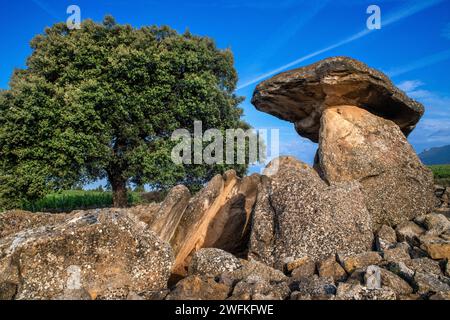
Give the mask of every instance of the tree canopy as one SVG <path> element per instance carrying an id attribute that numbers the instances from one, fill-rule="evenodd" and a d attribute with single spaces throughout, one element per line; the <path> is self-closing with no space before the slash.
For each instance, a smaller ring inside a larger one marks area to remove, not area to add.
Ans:
<path id="1" fill-rule="evenodd" d="M 140 28 L 116 24 L 112 17 L 106 17 L 102 24 L 87 20 L 82 23 L 80 29 L 69 30 L 63 22 L 46 29 L 44 34 L 37 35 L 31 42 L 32 54 L 27 60 L 25 69 L 15 70 L 11 78 L 9 90 L 0 91 L 0 195 L 4 206 L 16 206 L 20 201 L 37 199 L 52 191 L 70 188 L 75 185 L 106 178 L 113 189 L 115 206 L 124 206 L 126 202 L 126 186 L 130 183 L 151 185 L 157 189 L 164 189 L 182 183 L 192 188 L 197 188 L 217 173 L 233 167 L 242 175 L 246 170 L 246 165 L 175 165 L 170 157 L 174 142 L 170 139 L 172 131 L 179 128 L 192 128 L 195 120 L 202 120 L 203 130 L 210 128 L 249 128 L 241 119 L 242 111 L 238 106 L 242 99 L 234 94 L 238 77 L 233 65 L 233 56 L 230 50 L 220 50 L 210 38 L 192 35 L 188 31 L 181 35 L 168 27 L 147 26 Z"/>

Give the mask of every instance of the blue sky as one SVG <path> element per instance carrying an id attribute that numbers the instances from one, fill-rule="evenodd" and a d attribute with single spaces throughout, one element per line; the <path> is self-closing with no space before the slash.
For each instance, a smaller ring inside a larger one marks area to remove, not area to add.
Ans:
<path id="1" fill-rule="evenodd" d="M 296 134 L 292 125 L 256 110 L 250 103 L 251 95 L 257 83 L 275 73 L 309 64 L 326 57 L 340 55 L 351 56 L 387 73 L 397 85 L 426 106 L 426 114 L 408 139 L 418 152 L 430 147 L 450 144 L 450 0 L 373 0 L 369 1 L 363 0 L 280 0 L 276 1 L 262 0 L 206 0 L 184 1 L 104 0 L 100 1 L 84 0 L 18 0 L 2 2 L 0 14 L 1 39 L 0 44 L 0 88 L 7 88 L 10 75 L 15 67 L 24 67 L 25 59 L 30 53 L 29 42 L 35 34 L 42 32 L 45 27 L 67 19 L 66 8 L 74 3 L 81 8 L 82 19 L 90 18 L 99 22 L 107 14 L 112 14 L 119 23 L 128 23 L 134 26 L 167 24 L 181 32 L 188 28 L 192 33 L 211 36 L 220 48 L 232 48 L 240 80 L 238 94 L 245 96 L 247 100 L 242 104 L 246 120 L 256 128 L 280 128 L 280 150 L 282 154 L 291 154 L 311 164 L 317 146 Z M 366 28 L 367 6 L 375 4 L 381 8 L 382 29 L 370 31 Z"/>

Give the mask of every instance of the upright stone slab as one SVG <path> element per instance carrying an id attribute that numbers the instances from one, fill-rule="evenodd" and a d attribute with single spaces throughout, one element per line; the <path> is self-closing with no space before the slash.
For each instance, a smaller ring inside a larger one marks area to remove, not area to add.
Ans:
<path id="1" fill-rule="evenodd" d="M 372 216 L 375 229 L 383 224 L 393 226 L 405 221 L 410 220 L 417 216 L 431 212 L 436 204 L 436 200 L 433 191 L 433 177 L 431 171 L 423 165 L 398 126 L 393 122 L 374 115 L 363 109 L 352 106 L 342 106 L 326 109 L 322 114 L 318 155 L 317 159 L 323 178 L 332 183 L 358 180 L 362 185 L 368 209 Z"/>
<path id="2" fill-rule="evenodd" d="M 373 238 L 371 218 L 366 208 L 359 183 L 355 182 L 337 183 L 330 186 L 326 184 L 312 168 L 301 162 L 291 157 L 281 157 L 271 162 L 264 173 L 270 177 L 263 177 L 258 193 L 258 197 L 254 212 L 249 255 L 253 258 L 281 269 L 285 262 L 308 256 L 317 262 L 337 253 L 348 254 L 354 254 L 370 250 Z"/>

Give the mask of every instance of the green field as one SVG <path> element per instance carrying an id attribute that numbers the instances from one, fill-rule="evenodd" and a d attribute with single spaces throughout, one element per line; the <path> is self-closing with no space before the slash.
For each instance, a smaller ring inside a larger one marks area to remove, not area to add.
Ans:
<path id="1" fill-rule="evenodd" d="M 51 194 L 37 201 L 24 203 L 21 209 L 34 212 L 66 212 L 78 209 L 103 208 L 112 206 L 112 193 L 107 191 L 95 191 L 73 190 L 69 190 Z M 433 172 L 435 179 L 435 183 L 445 186 L 450 186 L 450 165 L 434 165 L 429 167 Z M 144 202 L 159 201 L 163 199 L 165 194 L 151 193 L 147 193 L 146 197 L 152 196 L 148 199 L 144 198 L 139 192 L 129 192 L 129 197 L 128 201 L 130 205 L 136 204 Z M 157 197 L 158 199 L 153 199 L 153 197 Z"/>
<path id="2" fill-rule="evenodd" d="M 27 202 L 22 205 L 22 209 L 25 210 L 35 212 L 65 212 L 78 209 L 86 209 L 95 208 L 112 207 L 112 192 L 73 190 L 69 190 L 56 193 L 50 194 L 45 197 L 44 198 L 34 202 Z M 141 201 L 140 193 L 136 192 L 130 192 L 128 198 L 129 205 L 140 203 Z"/>
<path id="3" fill-rule="evenodd" d="M 433 172 L 436 184 L 439 184 L 445 186 L 450 186 L 450 164 L 446 164 L 448 165 L 435 165 L 429 166 L 430 168 Z"/>

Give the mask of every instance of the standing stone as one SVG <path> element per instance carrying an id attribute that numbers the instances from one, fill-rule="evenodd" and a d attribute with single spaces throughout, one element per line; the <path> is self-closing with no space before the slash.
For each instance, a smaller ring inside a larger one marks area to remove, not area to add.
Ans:
<path id="1" fill-rule="evenodd" d="M 350 254 L 359 253 L 370 249 L 373 239 L 370 216 L 364 204 L 364 200 L 358 183 L 350 182 L 328 186 L 311 167 L 291 157 L 281 157 L 271 162 L 266 169 L 265 174 L 271 176 L 263 178 L 258 193 L 258 199 L 255 207 L 250 244 L 250 256 L 272 266 L 282 269 L 285 260 L 296 259 L 308 256 L 316 262 L 320 261 L 339 252 Z"/>
<path id="2" fill-rule="evenodd" d="M 178 185 L 171 189 L 153 218 L 149 223 L 150 227 L 155 233 L 159 235 L 162 240 L 169 242 L 171 241 L 181 218 L 189 202 L 190 194 L 188 188 L 183 185 Z"/>
<path id="3" fill-rule="evenodd" d="M 327 182 L 341 182 L 357 180 L 362 184 L 368 209 L 372 216 L 375 227 L 385 224 L 391 226 L 410 220 L 419 215 L 431 212 L 436 204 L 436 200 L 433 190 L 433 176 L 430 170 L 423 165 L 400 129 L 394 122 L 379 117 L 363 109 L 352 106 L 341 106 L 326 109 L 322 115 L 318 156 L 322 173 Z"/>
<path id="4" fill-rule="evenodd" d="M 218 248 L 239 256 L 246 255 L 250 233 L 250 220 L 257 193 L 260 176 L 256 174 L 243 179 L 237 178 L 235 170 L 229 170 L 222 175 L 217 175 L 201 190 L 191 199 L 180 220 L 171 241 L 176 257 L 173 273 L 182 276 L 187 274 L 189 262 L 195 252 L 202 248 Z"/>

